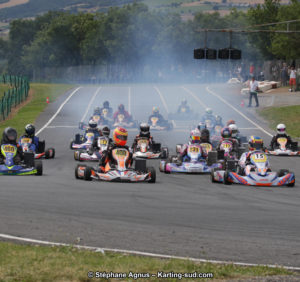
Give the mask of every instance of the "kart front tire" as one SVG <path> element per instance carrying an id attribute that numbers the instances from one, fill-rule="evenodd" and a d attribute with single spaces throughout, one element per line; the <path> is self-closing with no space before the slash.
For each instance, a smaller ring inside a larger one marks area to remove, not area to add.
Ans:
<path id="1" fill-rule="evenodd" d="M 43 166 L 41 161 L 36 161 L 35 163 L 35 167 L 37 171 L 35 175 L 40 176 L 43 174 Z"/>
<path id="2" fill-rule="evenodd" d="M 89 181 L 91 181 L 92 180 L 91 175 L 91 167 L 86 167 L 85 171 L 84 172 L 84 180 Z"/>
<path id="3" fill-rule="evenodd" d="M 294 187 L 295 185 L 296 180 L 292 183 L 287 184 L 287 187 Z M 292 173 L 291 171 L 290 173 Z"/>
<path id="4" fill-rule="evenodd" d="M 167 159 L 169 155 L 169 152 L 167 147 L 163 147 L 162 150 L 162 154 L 161 159 Z"/>
<path id="5" fill-rule="evenodd" d="M 148 167 L 147 170 L 147 172 L 150 172 L 150 180 L 149 178 L 148 183 L 155 183 L 156 181 L 156 171 L 154 167 Z"/>

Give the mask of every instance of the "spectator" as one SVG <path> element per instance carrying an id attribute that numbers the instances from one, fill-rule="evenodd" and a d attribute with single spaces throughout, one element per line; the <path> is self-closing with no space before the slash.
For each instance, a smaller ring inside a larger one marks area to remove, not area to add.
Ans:
<path id="1" fill-rule="evenodd" d="M 286 63 L 283 63 L 283 66 L 281 70 L 281 85 L 283 86 L 287 86 L 288 73 L 288 69 L 287 68 Z"/>
<path id="2" fill-rule="evenodd" d="M 252 105 L 252 97 L 254 96 L 256 103 L 256 107 L 259 107 L 259 104 L 257 94 L 258 89 L 259 91 L 258 83 L 255 79 L 255 78 L 253 75 L 250 82 L 250 87 L 249 102 L 248 107 L 251 107 Z"/>
<path id="3" fill-rule="evenodd" d="M 292 92 L 294 91 L 295 93 L 296 89 L 296 71 L 294 67 L 295 66 L 291 66 L 290 73 L 290 79 L 289 84 L 290 82 L 290 87 L 291 87 L 289 91 Z"/>

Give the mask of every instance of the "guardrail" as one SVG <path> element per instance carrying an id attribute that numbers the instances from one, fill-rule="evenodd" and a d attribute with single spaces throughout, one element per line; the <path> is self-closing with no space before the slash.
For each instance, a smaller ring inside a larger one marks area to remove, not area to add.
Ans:
<path id="1" fill-rule="evenodd" d="M 27 78 L 17 76 L 9 75 L 1 75 L 0 78 L 0 83 L 9 84 L 11 88 L 9 90 L 5 91 L 3 96 L 0 100 L 0 121 L 2 121 L 6 119 L 10 113 L 12 109 L 27 99 L 30 87 L 29 82 Z"/>

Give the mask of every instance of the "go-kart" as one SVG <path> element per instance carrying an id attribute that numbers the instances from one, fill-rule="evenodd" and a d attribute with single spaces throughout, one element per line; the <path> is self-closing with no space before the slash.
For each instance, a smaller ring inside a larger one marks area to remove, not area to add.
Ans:
<path id="1" fill-rule="evenodd" d="M 265 150 L 266 153 L 270 155 L 281 156 L 293 156 L 300 155 L 300 152 L 298 146 L 298 142 L 292 142 L 291 145 L 287 146 L 287 138 L 283 137 L 277 139 L 277 144 L 278 142 L 279 146 L 276 146 L 273 150 L 272 148 L 268 149 Z"/>
<path id="2" fill-rule="evenodd" d="M 161 120 L 157 117 L 151 117 L 150 120 L 150 130 L 156 131 L 171 130 L 173 127 L 172 123 L 169 122 L 165 120 Z"/>
<path id="3" fill-rule="evenodd" d="M 39 141 L 38 146 L 38 148 L 36 148 L 35 144 L 32 143 L 32 138 L 31 138 L 23 137 L 25 138 L 21 138 L 20 142 L 23 152 L 31 152 L 34 154 L 34 158 L 37 159 L 43 158 L 44 157 L 46 159 L 54 158 L 55 156 L 55 149 L 53 148 L 49 148 L 45 150 L 45 141 Z"/>
<path id="4" fill-rule="evenodd" d="M 105 118 L 100 115 L 93 115 L 91 119 L 92 120 L 96 121 L 98 126 L 109 126 L 109 128 L 112 124 L 112 121 L 109 121 L 109 120 Z M 83 122 L 79 122 L 79 129 L 82 130 L 86 130 L 88 127 L 88 125 Z"/>
<path id="5" fill-rule="evenodd" d="M 229 185 L 234 183 L 239 184 L 253 186 L 289 186 L 291 187 L 295 185 L 295 174 L 286 170 L 281 170 L 277 173 L 278 172 L 272 172 L 269 166 L 266 154 L 263 152 L 258 151 L 252 153 L 250 163 L 244 168 L 237 164 L 231 160 L 227 160 L 228 164 L 226 170 L 215 169 L 211 171 L 211 182 L 220 182 Z"/>
<path id="6" fill-rule="evenodd" d="M 17 164 L 14 163 L 14 157 L 16 156 L 17 152 L 17 147 L 14 145 L 8 144 L 5 144 L 1 145 L 1 151 L 4 157 L 4 163 L 0 164 L 0 175 L 42 175 L 43 171 L 42 161 L 34 161 L 34 154 L 29 152 L 22 153 L 24 154 L 24 160 Z"/>
<path id="7" fill-rule="evenodd" d="M 80 150 L 76 150 L 74 153 L 74 159 L 78 161 L 99 161 L 101 157 L 103 151 L 107 150 L 109 143 L 109 138 L 105 136 L 100 136 L 97 140 L 97 144 L 100 149 L 99 151 L 95 151 L 90 153 L 89 150 L 83 150 L 85 151 Z"/>
<path id="8" fill-rule="evenodd" d="M 128 182 L 145 182 L 154 183 L 156 180 L 156 173 L 155 168 L 151 167 L 146 168 L 146 160 L 135 160 L 135 168 L 127 167 L 126 162 L 129 157 L 129 151 L 124 148 L 117 148 L 112 150 L 112 155 L 115 161 L 116 161 L 116 165 L 114 165 L 107 163 L 104 172 L 100 171 L 96 168 L 91 167 L 80 164 L 77 165 L 75 169 L 75 176 L 77 179 L 92 180 L 92 179 L 105 181 Z"/>
<path id="9" fill-rule="evenodd" d="M 134 159 L 139 158 L 152 159 L 156 159 L 160 158 L 164 159 L 168 158 L 168 148 L 166 147 L 162 147 L 161 149 L 161 144 L 159 143 L 153 143 L 151 147 L 150 148 L 149 141 L 147 138 L 141 138 L 137 141 L 137 145 L 133 148 L 133 157 Z"/>
<path id="10" fill-rule="evenodd" d="M 111 124 L 113 123 L 113 118 L 112 114 L 109 114 L 109 110 L 107 108 L 103 108 L 101 114 L 102 117 Z"/>
<path id="11" fill-rule="evenodd" d="M 116 119 L 113 125 L 115 127 L 120 127 L 131 128 L 135 128 L 137 127 L 137 123 L 136 121 L 132 121 L 131 119 L 126 120 L 124 115 L 122 114 L 118 114 Z"/>
<path id="12" fill-rule="evenodd" d="M 175 113 L 171 113 L 168 115 L 168 119 L 173 120 L 196 120 L 200 117 L 199 116 L 198 114 L 191 111 L 187 112 L 187 109 L 183 107 L 182 107 L 180 111 Z"/>
<path id="13" fill-rule="evenodd" d="M 169 173 L 173 172 L 180 173 L 208 173 L 214 168 L 222 168 L 223 166 L 222 162 L 218 162 L 217 157 L 217 152 L 212 151 L 212 145 L 207 143 L 197 144 L 188 145 L 186 159 L 183 160 L 183 162 L 178 162 L 178 156 L 171 156 L 167 161 L 163 160 L 160 162 L 160 166 L 159 168 L 161 172 Z M 181 150 L 181 145 L 177 145 L 176 150 L 178 154 Z"/>
<path id="14" fill-rule="evenodd" d="M 84 135 L 77 134 L 76 133 L 75 138 L 76 139 L 72 139 L 70 143 L 70 148 L 71 150 L 75 149 L 80 150 L 85 150 L 91 147 L 92 144 L 95 137 L 95 134 L 91 132 L 84 133 L 86 134 Z"/>

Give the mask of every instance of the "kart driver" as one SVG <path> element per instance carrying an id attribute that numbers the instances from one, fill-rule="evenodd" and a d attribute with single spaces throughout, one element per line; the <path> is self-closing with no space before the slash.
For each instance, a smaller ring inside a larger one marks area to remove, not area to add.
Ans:
<path id="1" fill-rule="evenodd" d="M 248 143 L 249 145 L 249 152 L 244 152 L 241 157 L 239 161 L 239 165 L 243 170 L 247 167 L 246 166 L 251 164 L 250 160 L 252 154 L 260 152 L 264 152 L 263 151 L 264 146 L 262 138 L 255 136 L 250 136 Z"/>
<path id="2" fill-rule="evenodd" d="M 184 98 L 178 108 L 177 112 L 178 114 L 183 113 L 187 113 L 187 114 L 191 112 L 191 110 L 189 106 L 187 104 L 187 100 L 185 99 Z"/>
<path id="3" fill-rule="evenodd" d="M 107 115 L 104 117 L 109 118 L 111 118 L 113 114 L 113 110 L 110 106 L 108 101 L 104 101 L 103 104 L 102 108 L 100 110 L 100 114 L 103 115 L 104 115 L 103 111 L 106 110 L 107 110 Z"/>
<path id="4" fill-rule="evenodd" d="M 151 149 L 153 143 L 154 143 L 153 137 L 151 135 L 150 130 L 150 126 L 146 123 L 141 123 L 140 126 L 140 130 L 139 134 L 135 137 L 132 147 L 132 149 L 135 149 L 140 138 L 145 138 L 149 141 L 149 145 Z"/>
<path id="5" fill-rule="evenodd" d="M 241 142 L 239 133 L 240 133 L 236 124 L 231 124 L 227 127 L 231 130 L 232 134 L 232 138 L 236 139 L 238 142 L 240 146 L 241 144 Z"/>
<path id="6" fill-rule="evenodd" d="M 200 130 L 195 129 L 193 130 L 192 130 L 190 134 L 189 143 L 183 145 L 180 153 L 178 158 L 177 165 L 181 165 L 183 161 L 184 162 L 188 162 L 189 161 L 188 152 L 188 146 L 191 145 L 196 144 L 200 144 L 201 135 L 199 131 Z"/>
<path id="7" fill-rule="evenodd" d="M 108 150 L 103 152 L 99 163 L 99 172 L 105 172 L 105 167 L 108 162 L 112 168 L 116 163 L 112 155 L 112 151 L 117 148 L 122 148 L 126 149 L 129 153 L 129 157 L 126 164 L 126 167 L 130 167 L 132 163 L 132 154 L 129 150 L 128 146 L 126 146 L 128 135 L 128 133 L 126 129 L 121 127 L 117 127 L 113 132 L 113 139 L 114 143 L 111 143 L 109 147 L 108 146 Z"/>
<path id="8" fill-rule="evenodd" d="M 96 107 L 94 110 L 93 116 L 94 115 L 101 115 L 101 111 L 100 107 Z"/>
<path id="9" fill-rule="evenodd" d="M 103 136 L 107 137 L 109 139 L 108 144 L 109 142 L 108 146 L 113 143 L 113 140 L 109 137 L 110 133 L 110 128 L 106 126 L 104 126 L 101 131 L 101 135 L 100 136 L 96 138 L 94 138 L 93 142 L 91 147 L 89 147 L 88 151 L 87 151 L 89 155 L 91 155 L 95 152 L 93 151 L 99 151 L 100 149 L 100 147 L 98 145 L 98 141 L 99 137 Z"/>
<path id="10" fill-rule="evenodd" d="M 124 115 L 124 122 L 126 122 L 127 123 L 132 121 L 132 117 L 131 116 L 128 112 L 129 111 L 126 111 L 124 106 L 125 105 L 121 104 L 118 106 L 118 110 L 114 113 L 113 118 L 114 119 L 114 123 L 117 123 L 118 121 L 118 115 Z"/>
<path id="11" fill-rule="evenodd" d="M 17 133 L 15 129 L 10 127 L 6 127 L 4 131 L 2 137 L 2 138 L 0 146 L 7 144 L 13 145 L 17 147 L 17 152 L 15 157 L 14 158 L 14 163 L 17 164 L 21 162 L 22 159 L 23 161 L 23 152 L 21 147 L 17 142 Z M 3 164 L 4 162 L 5 157 L 2 153 L 2 150 L 0 150 L 0 164 Z"/>
<path id="12" fill-rule="evenodd" d="M 228 120 L 226 124 L 227 127 L 232 124 L 236 124 L 236 122 L 235 121 L 231 119 L 232 120 Z"/>
<path id="13" fill-rule="evenodd" d="M 273 137 L 271 141 L 270 146 L 273 149 L 271 150 L 275 150 L 278 145 L 279 147 L 278 141 L 277 143 L 278 138 L 286 138 L 287 140 L 286 146 L 287 146 L 291 145 L 292 141 L 290 136 L 286 134 L 286 126 L 283 124 L 278 124 L 277 127 L 277 134 L 274 136 Z"/>
<path id="14" fill-rule="evenodd" d="M 208 143 L 211 144 L 210 139 L 210 134 L 209 130 L 205 128 L 206 129 L 202 129 L 201 131 L 200 138 L 200 142 L 199 142 L 200 144 L 204 143 Z"/>
<path id="15" fill-rule="evenodd" d="M 154 117 L 158 118 L 158 120 L 157 124 L 159 125 L 163 124 L 167 122 L 164 118 L 159 112 L 159 108 L 155 106 L 156 107 L 153 107 L 152 111 L 152 115 L 149 116 L 148 123 L 151 124 L 152 124 L 151 118 L 152 119 Z"/>
<path id="16" fill-rule="evenodd" d="M 201 121 L 204 122 L 207 120 L 210 120 L 214 126 L 216 123 L 216 119 L 211 108 L 207 108 L 205 111 L 205 114 L 202 116 Z"/>
<path id="17" fill-rule="evenodd" d="M 197 127 L 197 129 L 201 132 L 203 129 L 207 129 L 205 122 L 200 122 Z"/>
<path id="18" fill-rule="evenodd" d="M 223 129 L 224 125 L 222 121 L 222 117 L 220 115 L 216 115 L 215 119 L 216 117 L 216 121 L 215 126 L 221 126 Z"/>
<path id="19" fill-rule="evenodd" d="M 38 149 L 39 143 L 39 139 L 36 135 L 35 137 L 35 126 L 32 124 L 27 124 L 25 127 L 25 131 L 24 135 L 20 137 L 19 142 L 20 146 L 21 144 L 21 139 L 24 138 L 31 138 L 32 140 L 33 147 L 33 151 L 39 151 Z"/>
<path id="20" fill-rule="evenodd" d="M 233 153 L 238 153 L 238 149 L 239 145 L 238 141 L 236 139 L 232 138 L 232 132 L 229 127 L 224 127 L 221 131 L 221 137 L 222 137 L 217 146 L 217 150 L 221 150 L 220 149 L 222 142 L 226 141 L 230 141 L 232 144 L 233 145 L 232 150 Z"/>
<path id="21" fill-rule="evenodd" d="M 85 131 L 85 134 L 90 133 L 94 133 L 95 139 L 100 136 L 102 135 L 101 130 L 96 126 L 98 125 L 96 121 L 92 120 L 90 120 L 88 124 L 88 126 Z"/>

